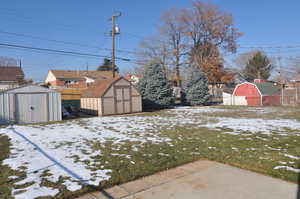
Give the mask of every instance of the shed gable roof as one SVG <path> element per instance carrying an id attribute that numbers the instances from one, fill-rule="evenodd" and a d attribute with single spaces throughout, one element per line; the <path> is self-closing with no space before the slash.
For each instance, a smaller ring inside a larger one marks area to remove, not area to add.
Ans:
<path id="1" fill-rule="evenodd" d="M 263 95 L 276 95 L 280 94 L 280 88 L 276 86 L 272 83 L 268 82 L 264 82 L 260 83 L 254 83 L 261 93 Z"/>
<path id="2" fill-rule="evenodd" d="M 24 73 L 22 69 L 22 68 L 14 66 L 6 66 L 4 67 L 0 67 L 0 81 L 17 81 L 24 78 Z"/>
<path id="3" fill-rule="evenodd" d="M 112 84 L 120 80 L 121 79 L 123 79 L 127 81 L 125 78 L 121 77 L 115 77 L 117 78 L 113 78 L 101 80 L 97 80 L 92 86 L 85 90 L 83 94 L 82 93 L 82 97 L 91 98 L 97 98 L 102 97 L 105 93 L 110 87 Z"/>
<path id="4" fill-rule="evenodd" d="M 2 91 L 2 93 L 6 93 L 6 92 L 10 93 L 27 92 L 25 93 L 39 92 L 43 93 L 48 92 L 46 93 L 52 92 L 50 93 L 55 92 L 57 93 L 57 91 L 55 91 L 55 90 L 40 86 L 32 84 L 27 84 L 29 85 L 24 85 L 19 87 L 6 90 Z"/>
<path id="5" fill-rule="evenodd" d="M 57 79 L 82 79 L 86 77 L 92 78 L 95 79 L 108 79 L 112 78 L 112 72 L 110 71 L 87 71 L 69 70 L 50 70 Z M 119 74 L 115 75 L 118 76 L 119 76 Z"/>

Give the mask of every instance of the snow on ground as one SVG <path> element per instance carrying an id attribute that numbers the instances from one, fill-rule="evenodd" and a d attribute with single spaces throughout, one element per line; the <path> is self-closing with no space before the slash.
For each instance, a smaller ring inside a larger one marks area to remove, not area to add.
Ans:
<path id="1" fill-rule="evenodd" d="M 101 181 L 109 179 L 111 170 L 107 169 L 93 171 L 92 165 L 97 162 L 93 157 L 101 154 L 101 151 L 93 151 L 91 145 L 96 142 L 99 143 L 104 143 L 109 140 L 114 142 L 116 145 L 120 145 L 124 142 L 129 141 L 138 141 L 142 143 L 149 142 L 155 143 L 160 142 L 167 142 L 171 140 L 158 135 L 144 130 L 151 128 L 152 124 L 145 122 L 147 118 L 139 117 L 104 117 L 102 118 L 96 118 L 84 119 L 76 121 L 42 126 L 37 125 L 27 126 L 23 126 L 15 125 L 14 128 L 17 132 L 21 133 L 55 159 L 65 167 L 81 177 L 87 183 L 93 185 L 98 185 Z M 82 188 L 81 184 L 67 172 L 47 158 L 22 138 L 14 133 L 10 128 L 0 129 L 0 134 L 7 134 L 11 139 L 12 148 L 10 157 L 2 163 L 9 165 L 12 169 L 23 170 L 28 176 L 15 184 L 24 184 L 32 181 L 33 184 L 23 189 L 13 190 L 15 197 L 22 199 L 41 196 L 53 196 L 58 193 L 58 189 L 54 189 L 50 187 L 40 187 L 43 170 L 38 169 L 46 168 L 51 175 L 44 178 L 54 183 L 58 181 L 60 176 L 65 177 L 70 177 L 64 183 L 70 191 L 75 191 Z M 89 166 L 84 163 L 85 159 L 89 161 Z M 37 173 L 33 171 L 39 170 Z M 134 164 L 133 160 L 131 163 Z M 26 168 L 20 167 L 25 166 Z"/>
<path id="2" fill-rule="evenodd" d="M 284 156 L 285 156 L 292 159 L 299 160 L 300 160 L 300 157 L 292 156 L 294 155 L 284 154 Z"/>
<path id="3" fill-rule="evenodd" d="M 237 109 L 220 109 L 212 107 L 191 108 L 187 107 L 180 107 L 169 112 L 176 113 L 176 117 L 177 122 L 180 121 L 183 123 L 200 124 L 200 126 L 203 126 L 214 129 L 224 128 L 220 131 L 224 131 L 224 129 L 230 129 L 234 132 L 224 132 L 226 134 L 238 135 L 242 135 L 246 133 L 260 133 L 269 135 L 273 133 L 277 133 L 279 135 L 288 135 L 287 129 L 293 131 L 300 136 L 300 122 L 296 120 L 286 119 L 273 119 L 271 120 L 255 118 L 242 118 L 220 117 L 207 117 L 203 116 L 202 121 L 206 121 L 208 123 L 204 125 L 199 120 L 199 118 L 189 117 L 197 114 L 214 112 L 218 112 L 231 111 L 229 112 L 241 111 Z M 244 107 L 249 111 L 254 111 L 259 114 L 260 113 L 266 113 L 273 112 L 277 110 L 272 107 L 260 108 L 254 108 Z"/>
<path id="4" fill-rule="evenodd" d="M 219 122 L 212 124 L 205 125 L 209 128 L 226 128 L 234 130 L 235 131 L 231 134 L 235 133 L 236 134 L 241 134 L 241 132 L 254 133 L 260 133 L 269 135 L 275 132 L 279 134 L 280 135 L 286 135 L 288 134 L 286 130 L 288 129 L 293 130 L 299 130 L 300 128 L 300 122 L 296 121 L 297 120 L 281 119 L 272 120 L 258 119 L 254 119 L 232 118 L 228 118 L 224 117 L 222 118 L 218 118 Z"/>
<path id="5" fill-rule="evenodd" d="M 283 169 L 297 173 L 300 173 L 300 169 L 296 169 L 292 167 L 286 166 L 278 166 L 274 167 L 275 170 L 279 169 Z"/>
<path id="6" fill-rule="evenodd" d="M 286 129 L 293 130 L 295 134 L 299 134 L 300 122 L 286 119 L 282 120 L 246 119 L 240 118 L 218 117 L 208 116 L 202 113 L 229 111 L 237 111 L 230 109 L 222 109 L 211 107 L 202 107 L 197 108 L 181 107 L 166 111 L 171 115 L 166 116 L 147 116 L 142 114 L 135 116 L 122 116 L 91 118 L 69 121 L 62 123 L 47 125 L 13 126 L 16 131 L 21 133 L 65 167 L 77 175 L 87 183 L 93 185 L 98 185 L 101 181 L 110 179 L 111 169 L 94 169 L 93 165 L 100 164 L 95 157 L 101 155 L 101 150 L 94 151 L 92 148 L 93 144 L 103 144 L 108 141 L 112 142 L 115 151 L 128 141 L 138 143 L 133 146 L 132 150 L 137 151 L 145 143 L 150 142 L 155 144 L 163 142 L 170 145 L 172 140 L 164 135 L 160 134 L 160 129 L 171 129 L 176 126 L 181 125 L 191 125 L 194 127 L 206 127 L 219 130 L 223 133 L 239 136 L 242 135 L 247 135 L 255 133 L 287 135 L 289 133 Z M 50 187 L 41 186 L 42 178 L 55 183 L 60 177 L 64 177 L 64 184 L 68 190 L 73 191 L 81 189 L 82 185 L 69 173 L 49 159 L 18 135 L 14 134 L 12 130 L 8 128 L 0 129 L 0 134 L 7 134 L 11 139 L 12 148 L 10 157 L 2 163 L 8 165 L 13 169 L 24 171 L 27 175 L 25 179 L 19 181 L 15 184 L 24 184 L 31 181 L 31 184 L 25 188 L 13 190 L 13 194 L 17 198 L 23 199 L 41 196 L 53 196 L 58 193 L 58 189 Z M 115 153 L 111 155 L 126 157 L 133 164 L 135 164 L 131 157 L 124 154 Z M 257 112 L 270 112 L 274 109 L 267 110 L 255 108 L 248 110 L 253 110 Z M 46 168 L 49 175 L 42 175 Z M 277 169 L 292 169 L 285 167 L 278 167 Z M 217 148 L 212 146 L 208 148 L 213 150 Z M 225 127 L 230 132 L 223 132 Z M 234 146 L 232 150 L 238 150 Z M 245 138 L 245 140 L 252 140 Z"/>

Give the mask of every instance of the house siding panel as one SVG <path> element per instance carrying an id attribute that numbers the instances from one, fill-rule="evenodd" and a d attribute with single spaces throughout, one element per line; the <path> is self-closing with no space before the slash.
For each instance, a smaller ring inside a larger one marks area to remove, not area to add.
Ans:
<path id="1" fill-rule="evenodd" d="M 132 112 L 142 112 L 142 103 L 141 96 L 135 96 L 137 97 L 132 97 Z"/>
<path id="2" fill-rule="evenodd" d="M 102 98 L 103 104 L 103 112 L 102 110 L 103 115 L 109 115 L 116 114 L 115 105 L 114 98 Z"/>

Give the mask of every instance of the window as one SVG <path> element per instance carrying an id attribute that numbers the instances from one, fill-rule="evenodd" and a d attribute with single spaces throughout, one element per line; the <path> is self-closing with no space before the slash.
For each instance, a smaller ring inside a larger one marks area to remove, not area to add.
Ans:
<path id="1" fill-rule="evenodd" d="M 79 81 L 77 80 L 66 80 L 64 83 L 65 86 L 74 85 L 78 85 L 79 83 Z"/>

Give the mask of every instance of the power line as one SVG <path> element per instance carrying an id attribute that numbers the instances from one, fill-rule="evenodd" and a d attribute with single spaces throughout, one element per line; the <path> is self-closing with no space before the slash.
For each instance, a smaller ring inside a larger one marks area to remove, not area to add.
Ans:
<path id="1" fill-rule="evenodd" d="M 12 33 L 4 31 L 0 31 L 1 32 L 5 34 L 9 34 L 17 36 L 23 36 L 30 37 L 36 39 L 40 39 L 54 42 L 58 42 L 66 44 L 77 45 L 88 47 L 90 47 L 102 50 L 111 51 L 111 49 L 107 48 L 101 48 L 94 46 L 72 42 L 68 42 L 56 40 L 48 39 L 43 38 L 34 36 L 21 34 L 17 33 Z M 250 46 L 244 45 L 240 45 L 239 48 L 252 49 L 270 49 L 289 48 L 300 48 L 300 45 L 256 45 Z M 8 12 L 6 11 L 8 10 L 3 10 L 7 12 L 7 13 L 1 12 L 1 14 L 8 14 L 12 16 L 10 17 L 14 17 L 17 18 L 26 22 L 36 22 L 32 20 L 34 18 L 30 18 L 24 15 L 20 17 L 16 15 L 20 13 L 16 12 Z M 126 32 L 125 35 L 127 35 L 133 38 L 139 39 L 143 39 L 147 38 L 147 37 L 139 35 Z M 137 52 L 125 50 L 116 50 L 122 53 L 126 53 L 137 54 Z M 69 26 L 67 25 L 58 23 L 54 23 L 52 20 L 52 24 L 56 26 L 59 26 L 65 28 Z M 158 41 L 162 41 L 163 40 L 155 39 Z M 75 28 L 74 26 L 71 28 Z M 49 22 L 46 23 L 49 24 Z"/>
<path id="2" fill-rule="evenodd" d="M 13 48 L 29 49 L 31 50 L 44 51 L 56 53 L 59 53 L 72 55 L 85 56 L 92 57 L 109 58 L 109 56 L 100 55 L 87 53 L 77 52 L 61 50 L 52 49 L 44 48 L 40 48 L 28 46 L 16 45 L 14 44 L 0 43 L 0 46 L 8 47 Z M 116 57 L 116 59 L 123 61 L 131 61 L 130 59 L 121 57 Z"/>
<path id="3" fill-rule="evenodd" d="M 25 50 L 31 50 L 35 51 L 53 53 L 57 53 L 63 55 L 78 56 L 82 56 L 96 58 L 110 58 L 110 56 L 101 55 L 86 53 L 69 51 L 52 49 L 44 48 L 39 48 L 30 46 L 16 45 L 14 44 L 0 43 L 0 47 L 11 48 L 15 48 Z M 122 57 L 116 57 L 117 60 L 122 61 L 131 62 L 137 64 L 141 64 L 136 60 L 130 59 Z"/>
<path id="4" fill-rule="evenodd" d="M 25 34 L 19 33 L 9 32 L 1 30 L 0 29 L 0 33 L 3 34 L 12 35 L 21 37 L 25 37 L 34 39 L 47 41 L 52 42 L 65 44 L 69 45 L 73 45 L 78 46 L 91 48 L 101 50 L 107 51 L 111 51 L 111 49 L 107 48 L 100 48 L 96 46 L 85 44 L 75 42 L 63 41 L 62 40 L 50 39 L 42 37 L 36 36 Z M 137 52 L 126 50 L 115 50 L 121 53 L 135 54 L 139 54 Z"/>
<path id="5" fill-rule="evenodd" d="M 300 48 L 300 44 L 294 45 L 265 45 L 260 44 L 258 45 L 238 45 L 239 48 L 251 48 L 255 49 L 259 48 L 270 49 L 287 48 Z M 128 35 L 134 38 L 139 39 L 146 39 L 147 37 L 139 35 L 126 32 L 125 35 Z M 156 38 L 154 38 L 158 41 L 163 41 Z"/>
<path id="6" fill-rule="evenodd" d="M 274 46 L 237 46 L 240 48 L 244 48 L 259 49 L 281 49 L 286 48 L 284 49 L 290 48 L 288 49 L 293 48 L 300 48 L 300 45 L 276 45 Z"/>

